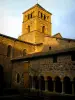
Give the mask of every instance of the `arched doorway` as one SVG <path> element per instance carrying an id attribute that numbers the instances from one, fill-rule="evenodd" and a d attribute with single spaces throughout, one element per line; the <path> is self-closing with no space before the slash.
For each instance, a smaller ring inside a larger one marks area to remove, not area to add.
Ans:
<path id="1" fill-rule="evenodd" d="M 4 66 L 0 65 L 0 94 L 1 96 L 4 85 L 4 76 L 3 71 L 3 67 Z"/>
<path id="2" fill-rule="evenodd" d="M 29 76 L 29 88 L 32 88 L 32 76 Z"/>
<path id="3" fill-rule="evenodd" d="M 42 76 L 40 76 L 40 81 L 39 79 L 40 83 L 40 88 L 41 90 L 45 90 L 45 84 L 44 77 Z"/>
<path id="4" fill-rule="evenodd" d="M 73 89 L 74 87 L 74 95 L 75 93 L 75 77 L 73 80 L 73 87 L 74 85 Z"/>
<path id="5" fill-rule="evenodd" d="M 47 78 L 48 85 L 48 89 L 49 91 L 53 91 L 53 82 L 51 77 L 49 75 Z"/>
<path id="6" fill-rule="evenodd" d="M 57 77 L 55 77 L 55 91 L 61 93 L 62 91 L 62 84 L 60 79 L 57 75 Z"/>
<path id="7" fill-rule="evenodd" d="M 39 81 L 37 76 L 34 76 L 33 79 L 35 89 L 39 89 Z"/>
<path id="8" fill-rule="evenodd" d="M 67 94 L 72 94 L 72 82 L 71 82 L 69 77 L 65 76 L 67 77 L 64 77 L 64 92 Z"/>

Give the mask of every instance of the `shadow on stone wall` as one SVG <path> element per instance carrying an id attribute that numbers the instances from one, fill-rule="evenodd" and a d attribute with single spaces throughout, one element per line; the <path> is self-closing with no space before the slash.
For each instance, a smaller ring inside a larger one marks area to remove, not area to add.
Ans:
<path id="1" fill-rule="evenodd" d="M 23 57 L 23 51 L 22 50 L 20 50 L 13 47 L 12 48 L 8 48 L 9 45 L 11 45 L 10 43 L 6 45 L 6 44 L 4 44 L 0 42 L 0 70 L 1 72 L 0 72 L 0 85 L 3 84 L 3 86 L 0 86 L 0 87 L 3 87 L 3 88 L 10 88 L 11 87 L 11 79 L 12 79 L 12 63 L 11 63 L 12 56 L 14 58 L 14 57 Z M 2 82 L 1 80 L 3 79 L 4 82 L 3 83 L 1 83 Z M 3 69 L 2 69 L 2 71 L 1 71 L 1 65 Z M 1 77 L 4 77 L 4 78 L 1 78 Z M 2 71 L 4 72 L 2 73 Z M 9 49 L 9 50 L 8 50 Z M 2 75 L 3 74 L 3 75 Z"/>

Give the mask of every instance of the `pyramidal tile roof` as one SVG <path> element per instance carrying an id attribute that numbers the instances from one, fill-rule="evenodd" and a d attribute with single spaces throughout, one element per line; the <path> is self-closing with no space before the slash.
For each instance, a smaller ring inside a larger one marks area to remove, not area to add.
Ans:
<path id="1" fill-rule="evenodd" d="M 45 9 L 39 4 L 38 3 L 36 4 L 27 10 L 22 13 L 23 14 L 37 6 L 42 9 L 46 11 L 48 13 L 52 15 L 52 13 L 51 13 Z"/>

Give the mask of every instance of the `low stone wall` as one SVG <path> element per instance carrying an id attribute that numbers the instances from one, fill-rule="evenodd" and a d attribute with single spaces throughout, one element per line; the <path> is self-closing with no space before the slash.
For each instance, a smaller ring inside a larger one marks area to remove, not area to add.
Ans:
<path id="1" fill-rule="evenodd" d="M 4 96 L 6 95 L 0 96 L 0 100 L 7 100 L 5 99 L 9 100 L 11 99 L 14 100 L 56 100 L 54 99 L 58 100 L 62 100 L 66 99 L 67 100 L 72 100 L 70 99 L 75 100 L 75 95 L 67 95 L 54 93 L 41 91 L 36 90 L 24 89 L 20 89 L 22 90 L 17 90 L 19 91 L 18 94 L 13 94 L 15 95 L 11 94 L 13 95 L 8 95 Z M 12 91 L 12 89 L 8 89 L 8 91 Z"/>

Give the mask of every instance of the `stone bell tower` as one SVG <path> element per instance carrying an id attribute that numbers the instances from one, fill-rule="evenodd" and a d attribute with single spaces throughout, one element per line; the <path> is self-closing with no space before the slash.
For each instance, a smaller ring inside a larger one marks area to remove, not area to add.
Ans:
<path id="1" fill-rule="evenodd" d="M 19 38 L 20 40 L 32 43 L 43 43 L 44 39 L 44 36 L 47 35 L 51 36 L 51 32 L 52 34 L 51 29 L 52 31 L 51 27 L 52 23 L 51 25 L 51 16 L 52 14 L 51 13 L 47 11 L 42 7 L 38 4 L 36 4 L 36 5 L 24 12 L 23 11 L 23 15 L 22 30 L 22 34 Z"/>

